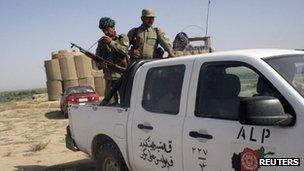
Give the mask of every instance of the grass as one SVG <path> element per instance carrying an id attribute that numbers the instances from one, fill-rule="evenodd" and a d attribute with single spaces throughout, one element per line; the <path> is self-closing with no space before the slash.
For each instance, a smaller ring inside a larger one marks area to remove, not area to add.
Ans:
<path id="1" fill-rule="evenodd" d="M 46 147 L 49 143 L 49 141 L 47 142 L 40 142 L 37 144 L 32 145 L 30 146 L 30 150 L 28 151 L 35 152 L 40 151 L 46 148 Z"/>
<path id="2" fill-rule="evenodd" d="M 33 95 L 37 94 L 46 93 L 46 88 L 41 88 L 39 89 L 26 90 L 14 91 L 10 91 L 0 92 L 0 104 L 3 103 L 15 101 L 18 101 L 26 99 L 31 99 Z"/>

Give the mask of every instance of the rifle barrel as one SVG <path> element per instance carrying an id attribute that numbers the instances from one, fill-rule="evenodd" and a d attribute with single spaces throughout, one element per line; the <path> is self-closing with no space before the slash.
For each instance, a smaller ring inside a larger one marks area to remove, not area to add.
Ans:
<path id="1" fill-rule="evenodd" d="M 117 72 L 122 73 L 127 69 L 125 68 L 120 66 L 116 64 L 115 64 L 112 62 L 103 58 L 92 53 L 75 44 L 76 43 L 71 43 L 71 48 L 75 47 L 79 49 L 80 51 L 81 52 L 85 54 L 85 55 L 98 63 L 101 63 L 106 65 L 112 68 L 117 71 Z"/>

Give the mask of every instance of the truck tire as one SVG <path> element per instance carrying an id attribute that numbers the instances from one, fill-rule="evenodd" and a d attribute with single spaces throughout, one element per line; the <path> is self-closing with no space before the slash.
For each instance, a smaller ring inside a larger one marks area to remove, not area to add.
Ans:
<path id="1" fill-rule="evenodd" d="M 118 148 L 117 148 L 115 144 L 111 143 L 105 143 L 107 144 L 103 144 L 100 148 L 99 151 L 95 160 L 96 167 L 96 171 L 128 171 L 128 169 L 126 165 L 122 155 Z"/>

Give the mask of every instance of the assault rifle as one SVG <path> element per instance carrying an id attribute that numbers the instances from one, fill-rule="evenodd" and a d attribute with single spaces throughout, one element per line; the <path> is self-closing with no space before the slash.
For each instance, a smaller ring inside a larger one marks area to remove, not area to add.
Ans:
<path id="1" fill-rule="evenodd" d="M 94 54 L 86 50 L 79 46 L 74 43 L 71 43 L 71 48 L 75 47 L 77 48 L 88 57 L 100 64 L 102 64 L 120 73 L 124 73 L 126 69 L 127 68 L 125 68 L 114 63 L 108 60 Z"/>

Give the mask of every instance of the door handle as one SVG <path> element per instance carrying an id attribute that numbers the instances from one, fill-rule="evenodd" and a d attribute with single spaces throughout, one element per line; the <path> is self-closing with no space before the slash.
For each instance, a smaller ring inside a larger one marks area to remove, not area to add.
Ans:
<path id="1" fill-rule="evenodd" d="M 190 137 L 197 138 L 214 139 L 213 138 L 213 136 L 208 134 L 203 134 L 199 133 L 196 131 L 190 131 L 189 134 Z"/>
<path id="2" fill-rule="evenodd" d="M 140 129 L 153 130 L 153 127 L 151 126 L 140 124 L 139 124 L 136 126 Z"/>

